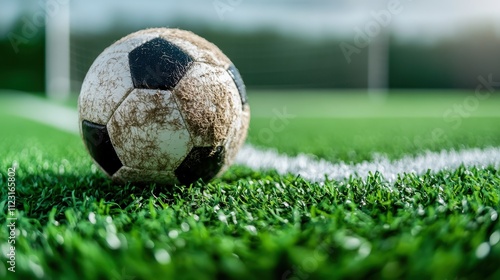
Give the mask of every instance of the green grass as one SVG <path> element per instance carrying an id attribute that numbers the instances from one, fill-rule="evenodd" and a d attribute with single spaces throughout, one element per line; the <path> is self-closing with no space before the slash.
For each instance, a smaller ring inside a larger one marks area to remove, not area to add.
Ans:
<path id="1" fill-rule="evenodd" d="M 493 95 L 486 99 L 479 101 L 476 107 L 469 107 L 467 99 L 476 97 L 472 92 L 402 92 L 393 94 L 382 100 L 372 98 L 359 92 L 347 92 L 340 94 L 333 94 L 326 92 L 298 92 L 289 93 L 259 92 L 251 96 L 253 118 L 251 123 L 249 139 L 255 145 L 274 148 L 287 154 L 310 153 L 334 161 L 350 161 L 357 162 L 371 159 L 374 153 L 383 153 L 392 158 L 398 158 L 407 154 L 417 154 L 425 150 L 438 151 L 444 149 L 460 149 L 472 147 L 500 146 L 500 95 Z M 463 106 L 464 111 L 455 112 L 455 106 Z M 454 113 L 443 116 L 448 110 Z"/>
<path id="2" fill-rule="evenodd" d="M 302 118 L 290 120 L 285 130 L 275 133 L 272 137 L 268 137 L 269 119 L 261 118 L 252 119 L 250 141 L 257 145 L 267 147 L 275 147 L 278 151 L 294 155 L 300 153 L 311 153 L 335 162 L 340 161 L 350 161 L 357 162 L 371 159 L 374 153 L 386 154 L 391 158 L 398 158 L 407 154 L 417 154 L 425 150 L 438 151 L 444 149 L 459 149 L 477 147 L 500 146 L 500 118 L 479 118 L 464 119 L 460 128 L 456 129 L 440 124 L 438 119 L 433 118 L 421 119 L 397 118 L 369 119 L 371 118 L 354 119 Z"/>
<path id="3" fill-rule="evenodd" d="M 216 278 L 263 279 L 410 278 L 455 279 L 500 278 L 500 246 L 497 240 L 500 236 L 500 171 L 492 167 L 483 169 L 462 168 L 449 172 L 428 173 L 421 176 L 402 174 L 394 185 L 388 185 L 377 173 L 366 178 L 313 184 L 291 175 L 282 177 L 274 172 L 260 172 L 240 166 L 232 167 L 223 177 L 210 182 L 166 189 L 156 186 L 115 185 L 94 168 L 78 136 L 4 114 L 0 111 L 1 134 L 0 139 L 0 178 L 2 205 L 0 237 L 1 250 L 5 253 L 8 234 L 6 217 L 7 169 L 17 163 L 16 197 L 17 207 L 16 274 L 9 273 L 4 255 L 0 257 L 0 278 L 25 279 L 37 278 L 56 279 L 212 279 Z M 349 118 L 344 116 L 314 115 L 314 111 L 300 111 L 300 98 L 293 94 L 288 96 L 268 93 L 251 95 L 253 113 L 249 141 L 259 146 L 272 147 L 290 154 L 309 152 L 334 161 L 359 161 L 370 158 L 374 152 L 384 153 L 393 158 L 429 150 L 500 145 L 500 126 L 491 104 L 500 105 L 494 97 L 463 121 L 459 128 L 453 128 L 438 115 L 423 117 L 398 117 L 397 113 L 407 97 L 410 103 L 414 97 L 392 96 L 379 107 L 396 116 Z M 360 96 L 325 96 L 321 93 L 311 93 L 301 101 L 304 106 L 323 106 L 331 98 L 344 103 L 345 113 L 372 102 Z M 260 136 L 261 132 L 272 127 L 270 123 L 274 116 L 261 108 L 275 109 L 280 99 L 296 115 L 269 139 Z M 465 98 L 464 94 L 456 96 L 436 93 L 434 97 L 425 95 L 412 102 L 414 110 L 431 103 L 433 108 L 445 108 Z M 444 129 L 446 137 L 437 141 L 428 135 L 437 128 Z"/>

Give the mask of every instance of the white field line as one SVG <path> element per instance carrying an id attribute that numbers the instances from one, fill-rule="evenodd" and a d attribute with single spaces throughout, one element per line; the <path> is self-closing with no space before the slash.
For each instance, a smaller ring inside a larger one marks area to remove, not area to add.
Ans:
<path id="1" fill-rule="evenodd" d="M 322 182 L 327 179 L 334 180 L 343 180 L 352 177 L 366 178 L 371 173 L 379 172 L 388 182 L 394 182 L 400 174 L 408 173 L 423 174 L 429 170 L 433 173 L 445 170 L 453 170 L 463 165 L 467 167 L 477 167 L 481 168 L 492 165 L 500 169 L 500 148 L 471 149 L 455 151 L 427 152 L 423 154 L 415 156 L 406 156 L 397 160 L 390 160 L 384 156 L 376 156 L 374 161 L 351 164 L 341 162 L 335 164 L 325 160 L 316 158 L 310 155 L 300 154 L 294 157 L 280 154 L 273 150 L 263 150 L 247 145 L 238 154 L 236 162 L 254 169 L 263 170 L 276 170 L 280 175 L 290 174 L 299 175 L 306 180 L 314 182 Z"/>
<path id="2" fill-rule="evenodd" d="M 429 170 L 436 172 L 455 169 L 462 165 L 469 167 L 480 167 L 493 166 L 500 169 L 500 148 L 471 149 L 456 151 L 428 152 L 415 156 L 406 156 L 397 160 L 390 160 L 384 156 L 376 156 L 374 161 L 350 164 L 346 163 L 332 163 L 323 159 L 318 159 L 311 155 L 300 154 L 294 157 L 278 153 L 274 150 L 259 149 L 250 145 L 246 145 L 240 150 L 235 163 L 259 170 L 275 170 L 281 175 L 290 174 L 299 175 L 308 181 L 317 182 L 322 182 L 327 179 L 342 180 L 352 177 L 366 178 L 371 173 L 380 172 L 383 177 L 390 182 L 394 181 L 399 174 L 409 173 L 424 174 Z M 78 134 L 78 115 L 76 111 L 50 102 L 43 99 L 24 95 L 9 99 L 7 111 L 15 115 L 41 123 L 71 133 Z"/>
<path id="3" fill-rule="evenodd" d="M 47 125 L 70 133 L 79 134 L 78 119 L 78 114 L 76 110 L 59 105 L 41 98 L 21 93 L 14 92 L 6 97 L 5 105 L 7 113 Z"/>

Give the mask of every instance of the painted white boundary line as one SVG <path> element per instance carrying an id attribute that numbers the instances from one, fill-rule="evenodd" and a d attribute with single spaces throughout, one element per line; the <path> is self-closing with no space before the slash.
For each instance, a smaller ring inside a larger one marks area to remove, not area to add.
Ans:
<path id="1" fill-rule="evenodd" d="M 78 119 L 78 113 L 76 110 L 59 105 L 39 97 L 27 95 L 27 94 L 14 92 L 5 98 L 6 111 L 10 114 L 44 124 L 70 133 L 79 134 Z"/>
<path id="2" fill-rule="evenodd" d="M 390 160 L 384 156 L 377 156 L 374 161 L 354 164 L 349 164 L 341 162 L 335 164 L 322 159 L 318 159 L 311 155 L 299 154 L 298 156 L 292 157 L 278 153 L 274 150 L 263 150 L 247 145 L 239 152 L 236 162 L 254 169 L 261 170 L 276 170 L 280 175 L 290 174 L 299 175 L 306 180 L 314 182 L 322 182 L 326 179 L 343 180 L 351 176 L 356 177 L 365 178 L 371 173 L 380 172 L 383 177 L 390 182 L 396 181 L 398 174 L 408 173 L 423 174 L 430 170 L 434 173 L 444 170 L 453 170 L 463 165 L 467 167 L 475 166 L 481 168 L 491 165 L 500 168 L 500 148 L 472 149 L 456 151 L 427 152 L 417 156 L 406 156 L 397 160 Z"/>
<path id="3" fill-rule="evenodd" d="M 275 170 L 281 175 L 290 174 L 299 175 L 305 179 L 314 182 L 322 182 L 326 179 L 343 180 L 351 176 L 365 178 L 371 173 L 380 172 L 387 181 L 391 182 L 397 179 L 398 174 L 408 173 L 423 174 L 429 170 L 436 172 L 455 169 L 462 165 L 469 167 L 485 167 L 490 165 L 500 168 L 500 148 L 472 149 L 456 151 L 427 152 L 417 156 L 406 156 L 400 159 L 391 161 L 387 157 L 381 156 L 376 157 L 374 161 L 354 164 L 342 163 L 334 163 L 309 155 L 301 154 L 294 157 L 278 153 L 274 150 L 259 149 L 246 144 L 237 155 L 236 163 L 258 170 Z M 71 133 L 78 134 L 78 115 L 76 111 L 50 102 L 40 98 L 20 94 L 8 99 L 8 111 L 12 114 L 44 124 Z"/>

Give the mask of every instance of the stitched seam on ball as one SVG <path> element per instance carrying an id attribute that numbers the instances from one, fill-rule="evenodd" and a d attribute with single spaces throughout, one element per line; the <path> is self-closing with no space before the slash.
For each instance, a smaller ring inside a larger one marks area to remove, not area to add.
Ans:
<path id="1" fill-rule="evenodd" d="M 127 166 L 122 166 L 118 171 L 113 174 L 112 178 L 116 180 L 120 180 L 121 179 L 114 175 L 118 174 L 119 173 L 117 172 L 123 169 L 126 169 L 139 172 L 145 172 L 143 173 L 149 172 L 151 171 L 161 175 L 172 177 L 175 182 L 175 184 L 178 184 L 179 182 L 173 170 L 151 170 L 139 168 L 135 168 Z"/>
<path id="2" fill-rule="evenodd" d="M 132 88 L 128 90 L 126 94 L 124 94 L 124 95 L 119 102 L 113 112 L 107 120 L 105 125 L 107 126 L 112 118 L 113 118 L 117 110 L 122 104 L 125 100 L 131 93 L 133 91 L 137 88 Z"/>
<path id="3" fill-rule="evenodd" d="M 190 130 L 189 125 L 186 121 L 182 108 L 182 107 L 177 99 L 177 97 L 175 93 L 174 93 L 176 88 L 174 87 L 175 88 L 171 91 L 171 95 L 176 105 L 180 115 L 183 121 L 184 125 L 190 136 L 190 141 L 193 147 L 195 146 L 194 139 L 194 138 Z M 179 80 L 179 82 L 178 85 L 180 82 Z M 182 79 L 181 80 L 182 82 Z"/>
<path id="4" fill-rule="evenodd" d="M 108 132 L 111 143 L 113 147 L 116 147 L 116 143 L 114 143 L 113 138 L 110 133 L 108 125 L 111 120 L 114 116 L 119 107 L 120 107 L 125 100 L 135 89 L 136 88 L 131 88 L 124 96 L 120 101 L 111 115 L 107 121 L 105 127 L 106 125 L 106 129 Z M 116 154 L 120 161 L 123 163 L 124 161 L 117 152 L 116 153 Z M 114 150 L 116 151 L 116 149 Z"/>

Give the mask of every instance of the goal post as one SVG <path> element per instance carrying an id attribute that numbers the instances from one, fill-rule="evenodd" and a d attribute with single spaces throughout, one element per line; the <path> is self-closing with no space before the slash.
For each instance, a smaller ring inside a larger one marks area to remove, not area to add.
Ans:
<path id="1" fill-rule="evenodd" d="M 67 100 L 70 96 L 71 92 L 70 63 L 70 1 L 45 0 L 45 34 L 46 38 L 45 43 L 45 54 L 46 58 L 45 65 L 46 72 L 45 81 L 45 88 L 47 96 L 52 99 L 61 100 Z"/>
<path id="2" fill-rule="evenodd" d="M 375 99 L 383 99 L 389 91 L 389 60 L 390 38 L 390 30 L 387 28 L 383 28 L 379 35 L 373 39 L 368 48 L 367 71 L 367 82 L 368 94 Z"/>

